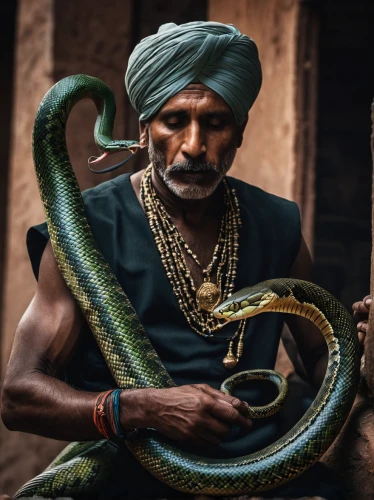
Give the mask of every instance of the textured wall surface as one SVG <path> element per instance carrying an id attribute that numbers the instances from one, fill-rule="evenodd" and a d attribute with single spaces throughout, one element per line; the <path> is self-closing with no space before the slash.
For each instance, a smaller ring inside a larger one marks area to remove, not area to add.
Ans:
<path id="1" fill-rule="evenodd" d="M 123 78 L 129 52 L 130 40 L 131 2 L 112 0 L 109 9 L 104 9 L 101 0 L 83 0 L 79 2 L 62 2 L 51 0 L 20 0 L 19 5 L 15 71 L 15 99 L 13 117 L 11 158 L 10 169 L 8 226 L 3 307 L 3 320 L 1 324 L 3 367 L 8 359 L 15 329 L 35 290 L 35 284 L 25 246 L 25 236 L 28 228 L 44 219 L 34 174 L 31 149 L 31 134 L 36 111 L 45 92 L 59 79 L 70 74 L 85 73 L 99 77 L 111 86 L 115 93 L 119 111 L 114 134 L 118 137 L 124 137 L 124 115 L 125 111 Z M 52 459 L 62 447 L 62 443 L 25 434 L 9 432 L 0 426 L 2 441 L 0 459 L 0 492 L 13 493 L 17 487 L 42 470 Z M 73 111 L 67 128 L 68 144 L 72 161 L 82 189 L 92 186 L 107 177 L 96 177 L 87 170 L 87 157 L 98 154 L 91 135 L 96 114 L 93 103 L 83 100 Z"/>
<path id="2" fill-rule="evenodd" d="M 263 71 L 263 85 L 258 98 L 250 112 L 243 145 L 238 153 L 231 172 L 234 176 L 271 192 L 287 198 L 293 198 L 293 186 L 295 175 L 295 154 L 296 120 L 295 101 L 296 41 L 299 3 L 294 0 L 237 0 L 231 3 L 224 0 L 209 0 L 209 20 L 234 24 L 244 33 L 254 39 L 258 47 Z"/>

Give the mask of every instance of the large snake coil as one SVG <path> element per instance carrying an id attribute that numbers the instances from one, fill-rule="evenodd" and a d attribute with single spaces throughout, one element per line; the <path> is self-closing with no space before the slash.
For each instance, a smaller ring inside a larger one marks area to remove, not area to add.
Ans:
<path id="1" fill-rule="evenodd" d="M 295 427 L 279 440 L 259 452 L 231 459 L 217 459 L 205 458 L 179 451 L 177 444 L 150 430 L 139 432 L 135 438 L 126 441 L 126 445 L 145 468 L 157 478 L 177 490 L 191 494 L 230 495 L 261 492 L 283 484 L 300 474 L 319 459 L 335 439 L 353 403 L 359 376 L 358 347 L 355 331 L 351 318 L 343 306 L 326 291 L 310 283 L 289 279 L 275 279 L 237 293 L 216 309 L 215 313 L 230 320 L 267 311 L 278 311 L 299 314 L 308 318 L 318 326 L 325 338 L 329 353 L 327 372 L 316 399 Z M 64 278 L 90 326 L 115 381 L 122 388 L 166 388 L 174 385 L 151 344 L 135 312 L 113 273 L 99 251 L 88 224 L 80 191 L 70 163 L 65 140 L 65 128 L 68 116 L 75 103 L 87 96 L 94 100 L 98 111 L 95 133 L 96 141 L 101 150 L 132 150 L 138 146 L 135 141 L 112 141 L 111 134 L 115 111 L 114 98 L 109 88 L 98 79 L 83 75 L 77 75 L 60 80 L 43 98 L 36 116 L 33 138 L 34 160 L 39 187 L 55 257 Z M 18 491 L 15 498 L 28 497 L 35 495 L 48 497 L 92 495 L 103 487 L 111 469 L 108 465 L 114 457 L 113 447 L 105 441 L 74 443 L 61 453 L 46 471 L 29 482 Z"/>

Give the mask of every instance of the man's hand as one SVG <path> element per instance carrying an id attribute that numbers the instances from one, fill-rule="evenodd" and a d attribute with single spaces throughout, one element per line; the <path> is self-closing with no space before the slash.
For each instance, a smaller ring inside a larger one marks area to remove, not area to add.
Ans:
<path id="1" fill-rule="evenodd" d="M 247 429 L 251 429 L 252 423 L 248 416 L 248 404 L 232 396 L 228 396 L 204 384 L 188 385 L 166 389 L 141 389 L 121 392 L 121 425 L 125 429 L 150 427 L 156 429 L 169 438 L 180 441 L 187 441 L 192 444 L 200 446 L 205 445 L 218 445 L 228 433 L 232 425 L 237 425 Z"/>
<path id="2" fill-rule="evenodd" d="M 355 302 L 352 306 L 353 311 L 353 315 L 355 319 L 358 323 L 357 324 L 357 328 L 358 338 L 361 345 L 363 345 L 368 328 L 368 318 L 369 310 L 371 303 L 371 296 L 367 296 L 361 301 Z"/>

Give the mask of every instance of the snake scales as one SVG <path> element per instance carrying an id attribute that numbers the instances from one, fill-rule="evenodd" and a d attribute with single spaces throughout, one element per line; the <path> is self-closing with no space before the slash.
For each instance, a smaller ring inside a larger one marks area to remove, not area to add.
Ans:
<path id="1" fill-rule="evenodd" d="M 324 382 L 314 402 L 296 426 L 281 439 L 259 452 L 246 456 L 223 460 L 203 458 L 180 451 L 177 445 L 152 430 L 139 431 L 135 439 L 130 439 L 125 443 L 143 466 L 159 479 L 177 490 L 193 494 L 228 495 L 259 492 L 284 483 L 297 476 L 320 458 L 335 438 L 353 402 L 358 379 L 358 344 L 353 323 L 343 306 L 325 291 L 310 283 L 289 279 L 275 279 L 237 293 L 216 309 L 216 314 L 231 320 L 244 314 L 252 315 L 266 311 L 283 311 L 302 315 L 313 321 L 320 329 L 325 337 L 329 352 L 329 362 Z M 104 260 L 94 240 L 87 221 L 81 195 L 68 156 L 65 140 L 65 124 L 72 108 L 81 98 L 90 97 L 95 103 L 99 114 L 95 128 L 95 139 L 100 149 L 128 149 L 137 147 L 136 141 L 112 141 L 111 134 L 115 111 L 115 102 L 110 89 L 100 80 L 82 74 L 62 79 L 45 95 L 37 113 L 33 137 L 34 160 L 39 187 L 55 257 L 66 282 L 85 315 L 117 384 L 122 388 L 170 387 L 174 385 L 149 341 L 136 314 L 108 265 Z M 105 441 L 73 443 L 60 454 L 46 471 L 29 482 L 18 491 L 15 498 L 37 495 L 50 497 L 87 495 L 99 491 L 110 473 L 110 462 L 115 459 L 116 449 Z"/>

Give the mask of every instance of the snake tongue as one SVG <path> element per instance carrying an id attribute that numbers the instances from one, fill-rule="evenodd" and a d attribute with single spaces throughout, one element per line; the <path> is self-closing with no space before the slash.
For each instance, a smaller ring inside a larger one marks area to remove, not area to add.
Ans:
<path id="1" fill-rule="evenodd" d="M 105 151 L 100 157 L 96 157 L 92 156 L 88 159 L 88 163 L 89 165 L 98 163 L 105 159 L 108 155 L 109 157 L 109 152 Z"/>

